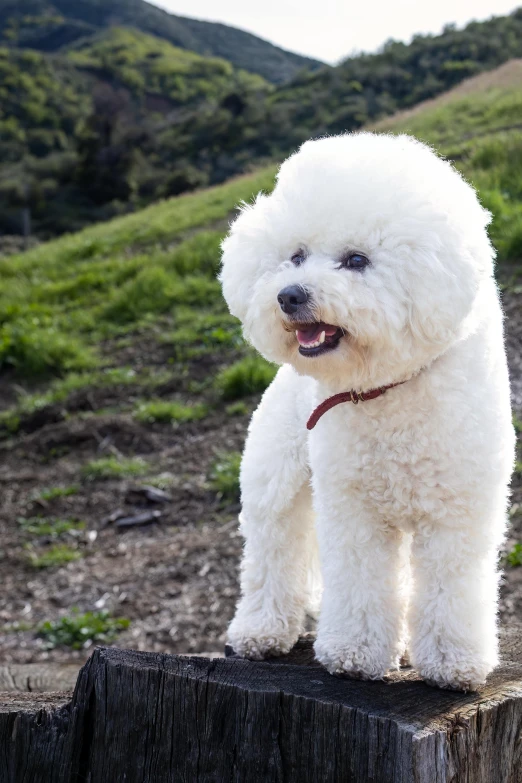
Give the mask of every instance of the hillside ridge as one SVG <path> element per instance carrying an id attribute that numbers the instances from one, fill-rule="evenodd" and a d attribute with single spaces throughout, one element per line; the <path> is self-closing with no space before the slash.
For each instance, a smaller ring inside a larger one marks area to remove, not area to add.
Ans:
<path id="1" fill-rule="evenodd" d="M 516 86 L 522 88 L 522 58 L 514 58 L 492 70 L 480 73 L 465 80 L 451 89 L 434 98 L 422 101 L 410 109 L 398 112 L 371 126 L 373 130 L 379 131 L 394 127 L 398 122 L 402 123 L 425 112 L 435 108 L 443 106 L 453 101 L 476 93 L 494 89 L 502 89 Z"/>
<path id="2" fill-rule="evenodd" d="M 314 69 L 325 65 L 319 61 L 287 51 L 253 34 L 226 24 L 204 21 L 174 14 L 142 0 L 33 0 L 0 0 L 0 31 L 11 30 L 11 39 L 21 46 L 48 52 L 56 52 L 107 27 L 129 26 L 166 40 L 176 46 L 207 56 L 224 58 L 235 66 L 258 74 L 275 83 L 282 83 L 289 80 L 303 68 Z M 19 39 L 12 37 L 18 26 Z"/>

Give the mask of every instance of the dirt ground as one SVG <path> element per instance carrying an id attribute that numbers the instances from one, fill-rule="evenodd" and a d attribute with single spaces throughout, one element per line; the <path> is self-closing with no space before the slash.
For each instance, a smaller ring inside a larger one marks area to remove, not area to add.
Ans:
<path id="1" fill-rule="evenodd" d="M 117 638 L 117 646 L 172 653 L 214 652 L 223 649 L 225 630 L 238 595 L 238 562 L 242 543 L 236 529 L 237 506 L 224 507 L 206 482 L 210 465 L 217 451 L 241 450 L 249 416 L 228 416 L 216 412 L 201 421 L 179 425 L 141 425 L 122 409 L 129 408 L 127 387 L 78 392 L 67 404 L 67 418 L 59 405 L 34 415 L 25 425 L 27 431 L 13 439 L 0 442 L 0 566 L 3 580 L 0 592 L 0 658 L 3 662 L 80 661 L 89 655 L 89 647 L 76 652 L 66 648 L 47 649 L 35 630 L 43 620 L 55 620 L 76 607 L 81 611 L 104 609 L 131 620 L 130 626 Z M 28 540 L 17 519 L 39 515 L 84 520 L 86 528 L 77 532 L 75 542 L 83 556 L 79 560 L 55 568 L 35 569 L 29 562 L 26 547 L 46 545 Z M 79 479 L 82 467 L 89 460 L 109 454 L 143 457 L 171 497 L 165 504 L 151 504 L 139 491 L 144 483 L 141 479 L 90 481 Z M 522 293 L 505 293 L 504 300 L 508 349 L 515 413 L 522 415 Z M 522 620 L 522 567 L 506 568 L 500 610 L 504 621 Z M 517 476 L 513 483 L 511 526 L 506 550 L 522 539 L 522 478 Z M 130 515 L 152 507 L 162 513 L 154 523 L 120 531 L 110 517 L 118 510 Z M 124 363 L 161 363 L 165 357 L 145 343 L 136 345 L 120 360 Z M 77 494 L 45 501 L 37 497 L 43 488 L 78 485 Z M 3 384 L 0 406 L 12 404 L 17 380 L 6 378 Z M 215 369 L 205 362 L 197 370 L 202 377 Z"/>

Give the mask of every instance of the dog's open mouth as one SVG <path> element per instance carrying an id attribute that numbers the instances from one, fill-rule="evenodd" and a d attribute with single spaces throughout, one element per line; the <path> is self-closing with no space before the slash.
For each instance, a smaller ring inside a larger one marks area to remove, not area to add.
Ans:
<path id="1" fill-rule="evenodd" d="M 321 322 L 317 323 L 305 324 L 294 324 L 295 334 L 299 344 L 299 351 L 301 355 L 309 357 L 314 357 L 336 348 L 345 332 L 339 327 Z"/>

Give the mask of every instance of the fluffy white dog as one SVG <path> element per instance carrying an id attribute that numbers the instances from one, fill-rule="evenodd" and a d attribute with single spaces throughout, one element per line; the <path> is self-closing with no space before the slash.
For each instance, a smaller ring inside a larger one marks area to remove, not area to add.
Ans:
<path id="1" fill-rule="evenodd" d="M 412 664 L 427 682 L 454 689 L 477 689 L 497 662 L 498 551 L 505 531 L 508 484 L 513 462 L 514 444 L 501 309 L 493 274 L 493 251 L 485 230 L 490 218 L 471 187 L 431 149 L 409 137 L 359 133 L 308 142 L 282 165 L 272 195 L 259 195 L 252 206 L 244 206 L 223 245 L 222 285 L 231 312 L 241 319 L 247 339 L 269 360 L 283 365 L 253 416 L 241 467 L 242 508 L 241 529 L 246 540 L 241 575 L 242 596 L 229 631 L 229 642 L 239 654 L 255 659 L 288 651 L 299 637 L 313 596 L 313 575 L 318 543 L 323 589 L 315 648 L 316 656 L 330 672 L 371 679 L 382 678 L 408 650 Z"/>

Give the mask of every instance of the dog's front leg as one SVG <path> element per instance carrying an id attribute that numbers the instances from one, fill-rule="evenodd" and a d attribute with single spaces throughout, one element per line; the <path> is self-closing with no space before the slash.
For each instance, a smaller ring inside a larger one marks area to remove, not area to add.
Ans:
<path id="1" fill-rule="evenodd" d="M 246 541 L 241 568 L 241 598 L 226 638 L 238 655 L 257 659 L 289 651 L 304 628 L 305 613 L 310 604 L 310 574 L 316 550 L 308 459 L 306 421 L 306 402 L 300 414 L 297 401 L 304 382 L 288 367 L 283 367 L 266 393 L 252 420 L 241 465 L 241 492 L 242 496 L 241 531 Z"/>
<path id="2" fill-rule="evenodd" d="M 402 559 L 407 552 L 401 545 L 401 532 L 370 517 L 361 503 L 354 502 L 348 507 L 342 495 L 336 501 L 335 492 L 323 496 L 320 490 L 316 498 L 318 515 L 317 526 L 324 585 L 324 590 L 315 649 L 316 657 L 333 674 L 343 674 L 362 679 L 381 679 L 388 669 L 398 667 L 404 644 L 403 612 Z"/>
<path id="3" fill-rule="evenodd" d="M 498 662 L 497 637 L 498 549 L 505 523 L 503 518 L 495 519 L 494 509 L 490 514 L 485 500 L 482 520 L 479 513 L 467 521 L 461 511 L 453 516 L 450 509 L 444 522 L 422 523 L 415 535 L 412 550 L 412 565 L 414 584 L 410 621 L 411 635 L 411 662 L 423 678 L 429 683 L 440 687 L 467 691 L 474 690 L 484 684 L 487 675 Z"/>
<path id="4" fill-rule="evenodd" d="M 311 494 L 308 486 L 304 486 L 284 513 L 261 519 L 256 515 L 249 515 L 244 511 L 241 518 L 241 530 L 245 538 L 245 546 L 241 568 L 241 598 L 228 632 L 228 640 L 237 654 L 254 659 L 261 659 L 267 655 L 276 655 L 288 652 L 293 646 L 304 629 L 305 612 L 308 604 L 309 567 L 314 545 L 313 536 Z"/>

